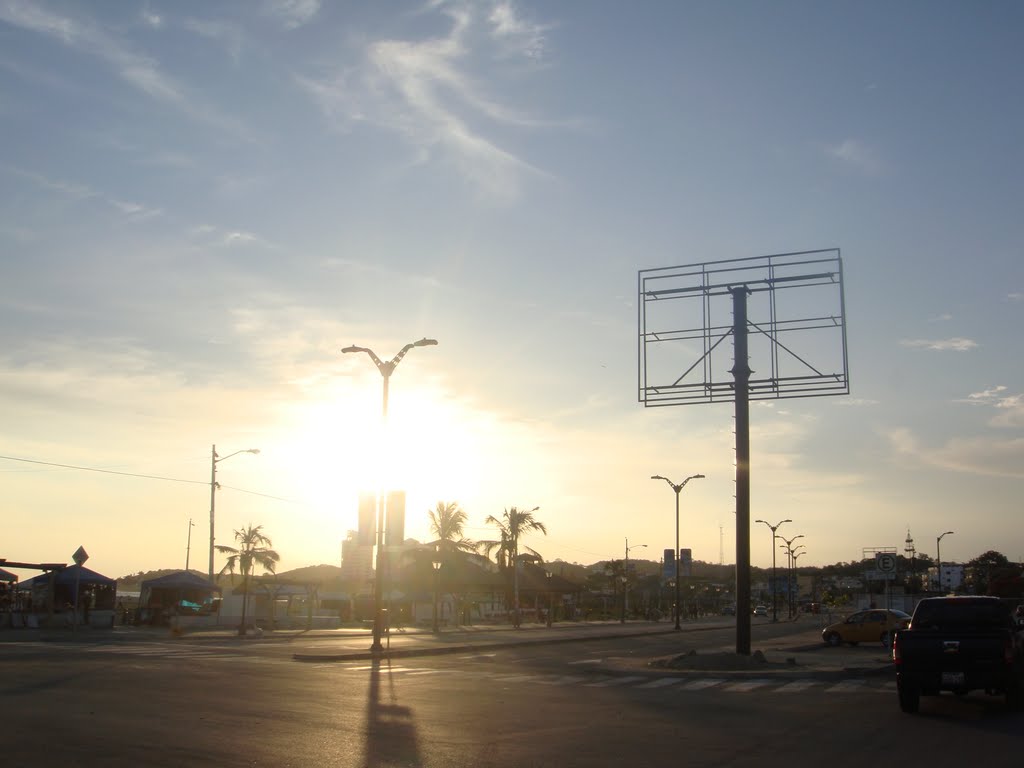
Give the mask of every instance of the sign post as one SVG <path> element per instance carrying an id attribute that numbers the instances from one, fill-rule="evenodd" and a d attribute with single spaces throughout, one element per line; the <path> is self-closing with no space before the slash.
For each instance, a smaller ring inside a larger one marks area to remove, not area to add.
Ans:
<path id="1" fill-rule="evenodd" d="M 83 565 L 90 557 L 82 545 L 74 553 L 72 557 L 74 562 L 78 567 L 75 577 L 75 590 L 73 612 L 73 621 L 72 626 L 73 634 L 76 633 L 78 620 L 79 600 L 79 592 L 81 569 Z"/>

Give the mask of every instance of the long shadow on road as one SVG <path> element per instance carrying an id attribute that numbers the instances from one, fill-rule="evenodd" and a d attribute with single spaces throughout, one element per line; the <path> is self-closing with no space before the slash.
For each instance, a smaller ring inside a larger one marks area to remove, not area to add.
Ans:
<path id="1" fill-rule="evenodd" d="M 362 765 L 368 767 L 398 765 L 422 765 L 417 730 L 412 709 L 399 703 L 389 660 L 374 659 L 372 663 L 368 693 L 365 726 L 365 746 Z M 382 697 L 382 689 L 387 688 Z"/>

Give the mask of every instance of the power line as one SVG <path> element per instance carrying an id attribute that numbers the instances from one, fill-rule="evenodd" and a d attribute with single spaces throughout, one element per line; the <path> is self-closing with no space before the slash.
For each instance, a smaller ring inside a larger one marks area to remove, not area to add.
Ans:
<path id="1" fill-rule="evenodd" d="M 145 479 L 150 479 L 191 484 L 209 485 L 209 481 L 201 480 L 193 480 L 127 472 L 51 462 L 0 455 L 0 460 L 7 460 L 45 466 L 123 476 Z M 230 486 L 223 486 L 218 483 L 218 488 L 230 490 L 289 503 L 308 503 Z"/>
<path id="2" fill-rule="evenodd" d="M 147 479 L 194 484 L 209 485 L 209 481 L 202 481 L 126 472 L 104 469 L 36 460 L 17 457 L 4 456 L 0 455 L 0 459 L 53 467 L 108 474 Z"/>

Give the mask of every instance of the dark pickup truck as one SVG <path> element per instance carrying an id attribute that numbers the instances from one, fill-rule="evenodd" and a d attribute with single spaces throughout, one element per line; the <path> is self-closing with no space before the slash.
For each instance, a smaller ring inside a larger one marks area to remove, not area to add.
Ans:
<path id="1" fill-rule="evenodd" d="M 1008 708 L 1020 709 L 1024 689 L 1024 630 L 1011 602 L 992 597 L 942 597 L 922 599 L 915 609 L 909 627 L 896 631 L 892 647 L 892 656 L 897 672 L 897 685 L 900 708 L 905 712 L 918 712 L 920 696 L 938 695 L 942 691 L 951 691 L 961 696 L 973 690 L 982 690 L 991 695 L 1004 695 Z"/>

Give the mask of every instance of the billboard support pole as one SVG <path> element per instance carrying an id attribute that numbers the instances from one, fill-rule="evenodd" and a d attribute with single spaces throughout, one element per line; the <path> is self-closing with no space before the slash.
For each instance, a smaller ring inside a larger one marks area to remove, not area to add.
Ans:
<path id="1" fill-rule="evenodd" d="M 749 386 L 750 370 L 748 361 L 747 328 L 747 295 L 749 291 L 746 286 L 730 288 L 733 302 L 734 365 L 732 369 L 735 385 L 736 503 L 736 654 L 751 655 L 750 584 L 750 457 L 749 434 Z"/>

